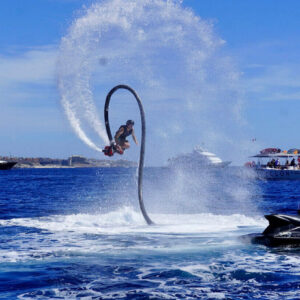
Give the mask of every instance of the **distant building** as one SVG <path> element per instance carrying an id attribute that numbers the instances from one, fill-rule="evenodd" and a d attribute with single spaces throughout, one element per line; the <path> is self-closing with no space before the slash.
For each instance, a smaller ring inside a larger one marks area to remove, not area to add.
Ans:
<path id="1" fill-rule="evenodd" d="M 136 167 L 138 163 L 121 159 L 119 160 L 97 159 L 93 158 L 89 159 L 78 155 L 74 155 L 66 159 L 64 159 L 37 157 L 39 158 L 31 157 L 6 157 L 0 156 L 0 160 L 7 161 L 12 161 L 17 162 L 15 168 L 38 168 L 42 167 L 49 168 L 70 167 L 74 168 L 101 167 L 99 168 L 106 167 Z"/>
<path id="2" fill-rule="evenodd" d="M 64 159 L 62 160 L 61 161 L 61 165 L 64 166 L 69 166 L 69 160 L 68 159 Z"/>
<path id="3" fill-rule="evenodd" d="M 77 155 L 74 155 L 68 158 L 69 166 L 73 166 L 75 164 L 89 164 L 89 163 L 85 157 Z"/>

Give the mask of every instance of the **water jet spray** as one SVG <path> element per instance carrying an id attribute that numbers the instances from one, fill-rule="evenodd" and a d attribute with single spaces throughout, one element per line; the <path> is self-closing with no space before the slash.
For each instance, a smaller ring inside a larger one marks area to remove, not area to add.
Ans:
<path id="1" fill-rule="evenodd" d="M 146 130 L 145 115 L 141 100 L 137 94 L 134 89 L 133 89 L 127 85 L 119 85 L 111 89 L 106 98 L 104 109 L 104 113 L 105 125 L 108 138 L 111 144 L 115 143 L 114 142 L 111 132 L 109 121 L 109 106 L 111 98 L 114 92 L 115 92 L 119 89 L 125 89 L 131 92 L 134 96 L 138 104 L 140 112 L 141 118 L 142 130 L 142 134 L 140 152 L 140 156 L 138 170 L 138 189 L 139 205 L 144 218 L 148 225 L 153 225 L 154 223 L 150 218 L 147 213 L 143 201 L 142 189 L 143 173 L 144 164 L 145 146 L 145 140 Z"/>

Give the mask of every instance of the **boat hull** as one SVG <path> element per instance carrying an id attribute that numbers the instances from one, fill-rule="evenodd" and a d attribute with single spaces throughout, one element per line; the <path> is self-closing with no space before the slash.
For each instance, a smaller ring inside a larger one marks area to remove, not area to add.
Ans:
<path id="1" fill-rule="evenodd" d="M 5 163 L 0 163 L 0 170 L 9 170 L 14 167 L 17 163 L 18 162 L 3 162 Z"/>
<path id="2" fill-rule="evenodd" d="M 300 180 L 300 168 L 299 170 L 295 170 L 283 169 L 284 170 L 278 169 L 269 169 L 265 168 L 267 169 L 257 169 L 255 170 L 258 176 L 258 178 L 262 179 L 281 180 Z"/>

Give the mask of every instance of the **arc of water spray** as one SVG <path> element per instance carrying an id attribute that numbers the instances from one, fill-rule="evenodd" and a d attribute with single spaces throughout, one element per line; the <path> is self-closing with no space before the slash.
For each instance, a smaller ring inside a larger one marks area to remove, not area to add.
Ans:
<path id="1" fill-rule="evenodd" d="M 138 189 L 139 205 L 144 218 L 148 225 L 155 224 L 150 218 L 147 213 L 143 201 L 142 189 L 143 173 L 144 164 L 145 146 L 146 125 L 145 122 L 145 115 L 141 101 L 135 90 L 127 85 L 119 85 L 111 89 L 106 98 L 104 110 L 104 115 L 106 131 L 111 144 L 113 140 L 110 128 L 109 119 L 109 105 L 111 97 L 116 90 L 121 89 L 125 89 L 131 92 L 134 96 L 138 104 L 140 112 L 141 117 L 142 131 L 141 145 L 140 150 L 140 155 L 138 171 Z"/>

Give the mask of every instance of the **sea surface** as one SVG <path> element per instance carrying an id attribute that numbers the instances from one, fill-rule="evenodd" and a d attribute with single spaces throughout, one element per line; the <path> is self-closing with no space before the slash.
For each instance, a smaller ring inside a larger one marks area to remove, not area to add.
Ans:
<path id="1" fill-rule="evenodd" d="M 296 181 L 267 181 L 257 180 L 252 173 L 241 168 L 231 167 L 220 171 L 206 172 L 187 170 L 171 170 L 164 168 L 145 168 L 144 183 L 144 202 L 149 214 L 155 225 L 147 226 L 138 208 L 136 168 L 54 169 L 13 169 L 9 171 L 0 171 L 0 299 L 221 299 L 300 299 L 300 248 L 269 248 L 244 242 L 240 236 L 250 233 L 262 232 L 268 223 L 262 215 L 272 213 L 295 213 L 300 202 L 300 183 Z"/>

